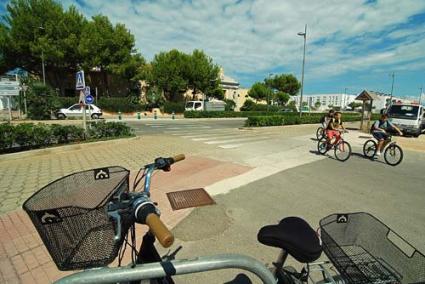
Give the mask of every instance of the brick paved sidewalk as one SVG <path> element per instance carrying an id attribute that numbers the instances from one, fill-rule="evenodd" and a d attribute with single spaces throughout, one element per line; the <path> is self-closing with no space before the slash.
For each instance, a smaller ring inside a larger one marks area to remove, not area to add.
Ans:
<path id="1" fill-rule="evenodd" d="M 70 272 L 60 272 L 56 267 L 26 214 L 21 210 L 16 210 L 0 216 L 0 283 L 50 283 Z M 184 161 L 174 165 L 171 172 L 157 172 L 152 181 L 152 199 L 158 203 L 162 213 L 162 220 L 171 228 L 189 214 L 191 209 L 172 211 L 166 196 L 166 192 L 202 187 L 206 186 L 227 178 L 244 173 L 251 168 L 243 166 L 194 156 L 190 156 Z M 125 159 L 122 164 L 132 167 L 141 165 L 136 152 L 134 157 Z M 92 162 L 85 159 L 78 162 L 74 167 L 81 169 L 87 168 Z M 137 225 L 139 240 L 145 230 L 144 226 Z M 129 249 L 123 263 L 128 263 L 130 258 Z M 126 149 L 115 149 L 110 152 L 118 154 Z M 40 163 L 45 162 L 51 158 L 45 156 Z M 28 192 L 32 192 L 35 188 L 28 185 Z M 69 166 L 68 171 L 76 168 Z M 63 173 L 59 171 L 54 174 L 59 175 Z M 173 149 L 171 154 L 176 154 Z"/>
<path id="2" fill-rule="evenodd" d="M 199 154 L 206 149 L 209 149 L 208 145 L 200 145 L 191 141 L 186 141 L 174 136 L 144 136 L 128 139 L 114 140 L 96 143 L 79 144 L 5 155 L 0 155 L 0 214 L 5 213 L 20 207 L 24 201 L 36 191 L 50 182 L 58 178 L 71 173 L 89 169 L 117 165 L 121 166 L 134 171 L 147 163 L 152 162 L 155 157 L 162 156 L 166 157 L 182 153 L 187 155 Z"/>

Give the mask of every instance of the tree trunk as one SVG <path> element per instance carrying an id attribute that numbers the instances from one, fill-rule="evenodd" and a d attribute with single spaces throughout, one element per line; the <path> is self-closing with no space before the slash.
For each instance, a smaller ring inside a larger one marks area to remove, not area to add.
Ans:
<path id="1" fill-rule="evenodd" d="M 107 71 L 105 71 L 102 67 L 103 76 L 104 86 L 105 88 L 106 96 L 109 97 L 109 91 L 108 76 Z"/>

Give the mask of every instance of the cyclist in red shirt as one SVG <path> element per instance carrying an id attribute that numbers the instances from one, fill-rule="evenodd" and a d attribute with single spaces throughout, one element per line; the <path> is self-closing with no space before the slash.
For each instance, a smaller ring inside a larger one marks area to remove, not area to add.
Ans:
<path id="1" fill-rule="evenodd" d="M 330 145 L 332 140 L 335 136 L 336 140 L 339 140 L 340 138 L 340 129 L 344 130 L 345 132 L 345 129 L 342 122 L 341 116 L 342 116 L 341 112 L 336 112 L 333 118 L 331 118 L 327 126 L 326 133 L 329 146 Z"/>

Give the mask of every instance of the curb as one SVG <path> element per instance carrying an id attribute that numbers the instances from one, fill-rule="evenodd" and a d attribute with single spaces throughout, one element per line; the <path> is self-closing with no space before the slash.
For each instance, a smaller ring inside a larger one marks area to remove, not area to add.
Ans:
<path id="1" fill-rule="evenodd" d="M 136 140 L 141 139 L 140 135 L 135 137 L 123 138 L 100 141 L 83 143 L 78 143 L 59 146 L 54 146 L 47 148 L 30 150 L 14 153 L 4 154 L 0 155 L 0 161 L 13 160 L 30 157 L 37 156 L 67 152 L 71 151 L 82 150 L 86 148 L 94 147 L 108 143 L 119 143 L 123 141 Z"/>

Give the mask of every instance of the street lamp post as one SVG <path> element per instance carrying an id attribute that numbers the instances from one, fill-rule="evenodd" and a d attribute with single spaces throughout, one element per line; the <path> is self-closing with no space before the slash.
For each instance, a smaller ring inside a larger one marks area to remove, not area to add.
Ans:
<path id="1" fill-rule="evenodd" d="M 22 88 L 24 96 L 24 105 L 25 117 L 27 117 L 27 106 L 26 93 L 27 89 L 28 91 L 28 87 L 25 83 L 24 85 L 23 83 Z"/>
<path id="2" fill-rule="evenodd" d="M 301 89 L 300 98 L 300 118 L 302 115 L 302 109 L 303 97 L 304 79 L 304 75 L 305 59 L 306 43 L 307 27 L 307 23 L 305 26 L 305 31 L 303 32 L 299 32 L 298 35 L 304 37 L 304 41 L 303 56 L 302 73 Z"/>
<path id="3" fill-rule="evenodd" d="M 391 74 L 392 78 L 392 84 L 390 98 L 390 102 L 389 107 L 391 107 L 392 103 L 393 94 L 394 80 L 395 76 L 394 72 Z"/>
<path id="4" fill-rule="evenodd" d="M 44 55 L 44 51 L 42 47 L 41 52 L 42 68 L 43 81 L 44 85 L 46 84 L 45 77 L 45 72 Z M 42 26 L 39 26 L 38 29 L 40 30 L 44 30 L 46 29 Z M 36 32 L 34 29 L 34 42 L 36 38 L 35 34 Z"/>
<path id="5" fill-rule="evenodd" d="M 270 94 L 271 93 L 267 92 L 267 111 L 269 111 L 270 99 Z M 269 73 L 269 80 L 270 82 L 272 75 L 273 77 L 273 73 Z"/>

